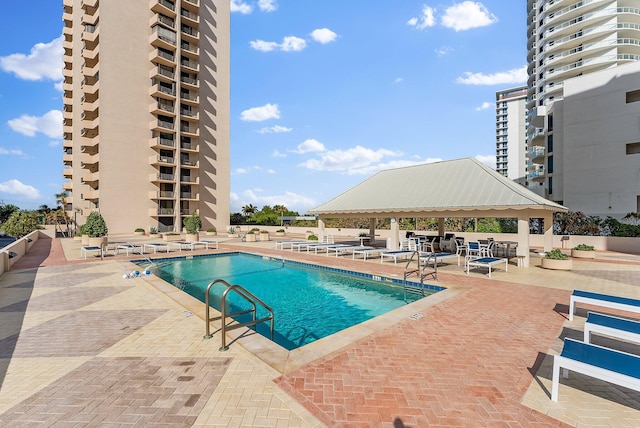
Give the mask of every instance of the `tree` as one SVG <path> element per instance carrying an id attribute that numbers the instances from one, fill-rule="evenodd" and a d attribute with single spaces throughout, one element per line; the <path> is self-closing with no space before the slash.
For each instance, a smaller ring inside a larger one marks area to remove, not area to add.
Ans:
<path id="1" fill-rule="evenodd" d="M 8 205 L 0 205 L 0 224 L 4 223 L 10 218 L 12 214 L 18 211 L 19 211 L 19 207 L 16 206 L 11 204 L 6 204 Z"/>
<path id="2" fill-rule="evenodd" d="M 89 237 L 93 238 L 98 237 L 103 237 L 108 235 L 108 229 L 105 221 L 101 214 L 97 211 L 94 211 L 90 213 L 84 226 L 84 230 Z"/>
<path id="3" fill-rule="evenodd" d="M 243 215 L 248 219 L 246 220 L 250 220 L 257 211 L 257 207 L 251 204 L 249 204 L 242 207 L 242 211 Z"/>
<path id="4" fill-rule="evenodd" d="M 39 221 L 39 213 L 34 211 L 24 211 L 20 210 L 15 212 L 3 223 L 2 228 L 6 233 L 17 238 L 18 239 L 32 232 L 41 228 Z"/>

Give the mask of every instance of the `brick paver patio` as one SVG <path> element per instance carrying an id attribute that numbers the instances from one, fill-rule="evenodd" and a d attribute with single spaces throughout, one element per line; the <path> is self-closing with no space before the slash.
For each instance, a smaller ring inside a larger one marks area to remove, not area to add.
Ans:
<path id="1" fill-rule="evenodd" d="M 636 426 L 640 416 L 640 393 L 578 375 L 562 381 L 558 403 L 549 400 L 552 355 L 560 350 L 564 336 L 580 337 L 586 311 L 582 307 L 571 324 L 565 317 L 570 290 L 578 288 L 640 298 L 640 256 L 608 254 L 598 261 L 576 261 L 574 271 L 561 273 L 534 268 L 509 267 L 509 272 L 495 271 L 491 280 L 478 271 L 467 276 L 455 264 L 439 269 L 437 283 L 451 290 L 363 326 L 352 341 L 338 335 L 324 346 L 284 354 L 285 364 L 264 363 L 274 356 L 259 338 L 239 339 L 226 353 L 218 352 L 219 340 L 203 340 L 202 304 L 155 279 L 122 279 L 122 273 L 131 270 L 130 255 L 80 261 L 78 244 L 71 240 L 41 239 L 11 271 L 0 276 L 0 426 L 267 426 L 410 427 L 439 426 Z M 272 243 L 246 244 L 233 241 L 222 243 L 221 250 L 246 250 L 390 276 L 401 275 L 402 265 L 305 254 L 273 250 Z M 640 347 L 599 338 L 604 344 L 640 354 Z"/>

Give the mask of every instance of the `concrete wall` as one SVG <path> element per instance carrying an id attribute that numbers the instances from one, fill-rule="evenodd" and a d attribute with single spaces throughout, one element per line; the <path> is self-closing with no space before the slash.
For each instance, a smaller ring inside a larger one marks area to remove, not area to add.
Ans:
<path id="1" fill-rule="evenodd" d="M 38 240 L 42 238 L 46 239 L 51 238 L 50 231 L 48 230 L 37 230 L 29 234 L 7 246 L 0 251 L 0 275 L 5 272 L 9 271 L 12 266 L 21 259 L 24 255 L 28 253 L 29 251 Z M 10 253 L 15 253 L 15 256 L 9 257 Z"/>

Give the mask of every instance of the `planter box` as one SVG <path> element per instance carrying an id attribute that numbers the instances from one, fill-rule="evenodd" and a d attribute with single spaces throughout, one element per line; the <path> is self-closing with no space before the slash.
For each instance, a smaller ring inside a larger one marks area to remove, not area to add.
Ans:
<path id="1" fill-rule="evenodd" d="M 596 259 L 595 258 L 595 251 L 591 251 L 577 250 L 572 249 L 571 252 L 571 257 L 578 258 Z"/>
<path id="2" fill-rule="evenodd" d="M 199 239 L 199 233 L 191 234 L 187 233 L 185 239 L 186 242 L 197 242 Z"/>
<path id="3" fill-rule="evenodd" d="M 270 240 L 268 231 L 267 233 L 262 233 L 261 231 L 260 236 L 260 241 L 268 241 Z"/>
<path id="4" fill-rule="evenodd" d="M 90 245 L 89 244 L 89 236 L 87 235 L 82 235 L 81 238 L 81 245 L 86 246 Z"/>
<path id="5" fill-rule="evenodd" d="M 546 269 L 559 270 L 571 270 L 573 266 L 573 261 L 570 259 L 564 260 L 560 260 L 541 258 L 541 267 Z"/>
<path id="6" fill-rule="evenodd" d="M 134 235 L 143 235 L 146 233 L 143 231 L 134 231 Z"/>
<path id="7" fill-rule="evenodd" d="M 89 237 L 88 240 L 88 245 L 91 246 L 96 246 L 101 247 L 101 246 L 106 244 L 107 242 L 107 237 Z"/>
<path id="8" fill-rule="evenodd" d="M 156 234 L 158 233 L 154 234 L 149 234 L 149 237 L 152 238 L 159 238 L 160 236 L 160 234 Z"/>
<path id="9" fill-rule="evenodd" d="M 230 238 L 238 238 L 239 236 L 239 234 L 237 233 L 229 233 L 227 236 Z"/>
<path id="10" fill-rule="evenodd" d="M 274 236 L 279 237 L 284 237 L 286 233 L 284 232 L 274 232 Z"/>
<path id="11" fill-rule="evenodd" d="M 247 242 L 256 242 L 256 235 L 252 233 L 248 233 L 245 235 L 246 241 Z"/>
<path id="12" fill-rule="evenodd" d="M 182 238 L 180 234 L 174 235 L 169 235 L 165 234 L 164 236 L 163 234 L 163 240 L 168 242 L 175 241 L 180 241 Z"/>
<path id="13" fill-rule="evenodd" d="M 207 231 L 205 232 L 206 236 L 216 236 L 217 234 L 217 232 L 211 232 Z"/>

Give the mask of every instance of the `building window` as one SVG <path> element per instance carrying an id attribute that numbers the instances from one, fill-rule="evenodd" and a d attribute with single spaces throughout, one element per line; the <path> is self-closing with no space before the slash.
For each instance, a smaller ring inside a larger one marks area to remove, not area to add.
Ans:
<path id="1" fill-rule="evenodd" d="M 547 151 L 548 153 L 552 153 L 553 151 L 553 134 L 547 136 Z"/>
<path id="2" fill-rule="evenodd" d="M 547 165 L 547 172 L 549 173 L 553 173 L 553 156 L 549 156 L 548 158 Z"/>
<path id="3" fill-rule="evenodd" d="M 549 177 L 548 180 L 548 191 L 549 195 L 552 195 L 553 193 L 553 177 Z"/>
<path id="4" fill-rule="evenodd" d="M 548 131 L 552 131 L 553 129 L 553 115 L 550 114 L 548 117 Z"/>
<path id="5" fill-rule="evenodd" d="M 640 90 L 636 90 L 634 91 L 626 92 L 626 103 L 631 103 L 640 101 Z"/>
<path id="6" fill-rule="evenodd" d="M 627 155 L 636 154 L 640 154 L 640 142 L 636 143 L 632 143 L 626 144 L 626 153 Z"/>

